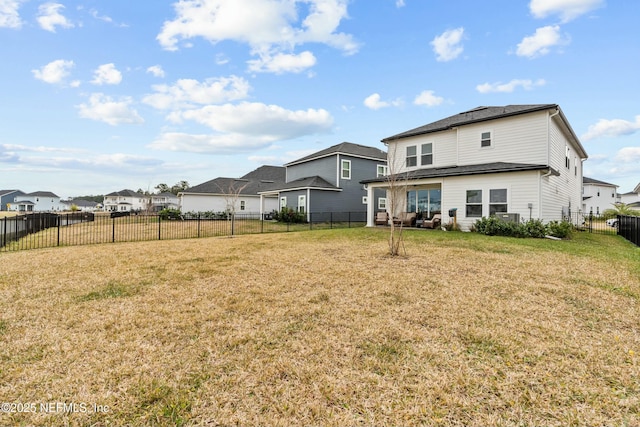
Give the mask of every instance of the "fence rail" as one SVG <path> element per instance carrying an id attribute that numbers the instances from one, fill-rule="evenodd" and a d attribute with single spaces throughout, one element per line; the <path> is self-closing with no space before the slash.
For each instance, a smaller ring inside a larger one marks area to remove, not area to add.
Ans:
<path id="1" fill-rule="evenodd" d="M 299 223 L 278 222 L 270 219 L 270 215 L 250 214 L 238 214 L 212 218 L 200 214 L 171 218 L 167 218 L 157 215 L 132 215 L 120 216 L 107 214 L 79 213 L 60 214 L 48 213 L 34 213 L 0 219 L 0 252 L 13 251 L 61 246 L 70 246 L 122 242 L 181 239 L 249 234 L 297 231 L 317 229 L 360 227 L 366 225 L 366 212 L 318 212 L 306 214 L 306 221 Z"/>
<path id="2" fill-rule="evenodd" d="M 640 217 L 636 216 L 630 216 L 620 215 L 617 217 L 618 221 L 618 234 L 620 235 L 637 246 L 640 246 Z"/>

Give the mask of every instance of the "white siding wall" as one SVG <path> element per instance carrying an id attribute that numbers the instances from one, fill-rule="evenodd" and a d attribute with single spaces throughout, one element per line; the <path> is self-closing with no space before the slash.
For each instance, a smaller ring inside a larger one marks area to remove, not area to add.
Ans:
<path id="1" fill-rule="evenodd" d="M 545 220 L 562 220 L 563 210 L 571 210 L 572 216 L 582 211 L 582 163 L 577 153 L 554 120 L 550 120 L 549 128 L 551 157 L 550 166 L 561 174 L 558 176 L 550 176 L 542 179 L 542 196 L 544 201 L 542 215 Z M 569 168 L 566 167 L 565 154 L 567 146 L 569 150 Z"/>
<path id="2" fill-rule="evenodd" d="M 420 166 L 421 145 L 427 143 L 433 143 L 433 163 L 432 167 L 456 166 L 457 149 L 456 142 L 457 132 L 453 130 L 406 138 L 394 143 L 390 143 L 388 148 L 389 166 L 390 173 L 400 173 L 429 167 Z M 405 164 L 406 154 L 406 150 L 408 146 L 416 146 L 417 160 L 417 167 L 407 168 Z"/>
<path id="3" fill-rule="evenodd" d="M 448 211 L 453 208 L 457 208 L 457 221 L 463 230 L 468 230 L 478 218 L 474 217 L 466 218 L 466 190 L 482 190 L 482 216 L 489 217 L 489 197 L 491 189 L 507 189 L 508 213 L 519 213 L 522 220 L 529 220 L 530 211 L 527 204 L 532 203 L 531 215 L 534 220 L 540 217 L 539 194 L 539 171 L 528 171 L 498 174 L 477 175 L 445 178 L 442 187 L 442 206 L 443 222 L 449 222 Z"/>
<path id="4" fill-rule="evenodd" d="M 459 146 L 458 165 L 466 165 L 497 162 L 507 162 L 533 164 L 547 164 L 547 111 L 518 116 L 505 118 L 463 126 L 459 130 Z M 491 147 L 481 147 L 481 136 L 483 132 L 491 132 Z"/>
<path id="5" fill-rule="evenodd" d="M 616 201 L 616 188 L 611 186 L 606 186 L 594 184 L 588 184 L 583 186 L 583 197 L 586 198 L 583 203 L 583 210 L 585 214 L 589 214 L 591 211 L 595 215 L 602 214 L 604 210 L 611 209 Z"/>
<path id="6" fill-rule="evenodd" d="M 223 196 L 207 194 L 183 194 L 181 200 L 181 205 L 180 209 L 183 213 L 190 212 L 222 212 L 227 210 L 227 201 Z M 237 199 L 236 206 L 236 213 L 250 213 L 255 214 L 260 213 L 260 196 L 241 196 Z M 278 198 L 264 198 L 264 205 L 263 212 L 267 213 L 278 209 Z M 241 201 L 245 201 L 245 207 L 244 211 L 240 210 Z"/>

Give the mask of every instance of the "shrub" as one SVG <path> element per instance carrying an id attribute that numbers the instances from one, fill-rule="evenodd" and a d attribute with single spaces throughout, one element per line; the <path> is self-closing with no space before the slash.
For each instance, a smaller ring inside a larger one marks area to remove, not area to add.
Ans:
<path id="1" fill-rule="evenodd" d="M 180 218 L 181 216 L 181 211 L 178 209 L 169 208 L 165 208 L 159 212 L 159 215 L 162 220 L 175 219 Z"/>
<path id="2" fill-rule="evenodd" d="M 279 212 L 275 210 L 272 216 L 277 222 L 295 223 L 302 223 L 306 222 L 306 214 L 296 211 L 291 208 L 283 207 Z"/>
<path id="3" fill-rule="evenodd" d="M 540 238 L 544 238 L 547 233 L 547 228 L 541 220 L 537 219 L 531 219 L 526 222 L 523 225 L 525 232 L 525 237 Z"/>
<path id="4" fill-rule="evenodd" d="M 562 238 L 570 238 L 574 228 L 573 224 L 570 222 L 564 220 L 560 222 L 556 221 L 552 221 L 547 224 L 547 234 L 555 237 Z"/>

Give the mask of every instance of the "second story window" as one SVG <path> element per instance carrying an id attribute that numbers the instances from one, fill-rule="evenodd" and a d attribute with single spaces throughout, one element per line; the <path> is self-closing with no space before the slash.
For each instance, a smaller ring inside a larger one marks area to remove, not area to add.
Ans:
<path id="1" fill-rule="evenodd" d="M 491 132 L 482 132 L 481 137 L 481 147 L 490 147 L 491 145 Z"/>
<path id="2" fill-rule="evenodd" d="M 341 163 L 341 178 L 344 179 L 351 179 L 351 161 L 349 160 L 342 160 Z"/>
<path id="3" fill-rule="evenodd" d="M 423 166 L 428 165 L 432 165 L 433 163 L 433 148 L 432 143 L 425 143 L 427 144 L 422 144 L 421 149 L 421 165 Z"/>
<path id="4" fill-rule="evenodd" d="M 377 177 L 382 177 L 388 175 L 388 167 L 385 165 L 377 165 Z"/>
<path id="5" fill-rule="evenodd" d="M 406 149 L 406 167 L 413 167 L 417 166 L 417 153 L 416 146 L 408 146 Z"/>
<path id="6" fill-rule="evenodd" d="M 240 210 L 243 211 L 245 210 L 246 206 L 245 201 L 240 201 Z"/>
<path id="7" fill-rule="evenodd" d="M 569 147 L 565 147 L 565 165 L 567 169 L 570 169 L 570 151 Z"/>

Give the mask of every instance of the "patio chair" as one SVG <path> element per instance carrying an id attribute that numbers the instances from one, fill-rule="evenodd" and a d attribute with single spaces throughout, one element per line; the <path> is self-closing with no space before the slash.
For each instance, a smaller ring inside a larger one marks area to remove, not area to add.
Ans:
<path id="1" fill-rule="evenodd" d="M 415 223 L 417 216 L 418 215 L 414 212 L 402 212 L 404 213 L 400 213 L 398 217 L 393 217 L 393 221 L 395 225 L 409 226 L 413 226 Z"/>
<path id="2" fill-rule="evenodd" d="M 389 216 L 387 212 L 385 211 L 376 212 L 375 225 L 388 225 Z"/>
<path id="3" fill-rule="evenodd" d="M 422 224 L 423 229 L 424 228 L 429 228 L 434 229 L 440 226 L 441 222 L 441 214 L 434 214 L 432 218 L 428 220 L 424 220 Z"/>

